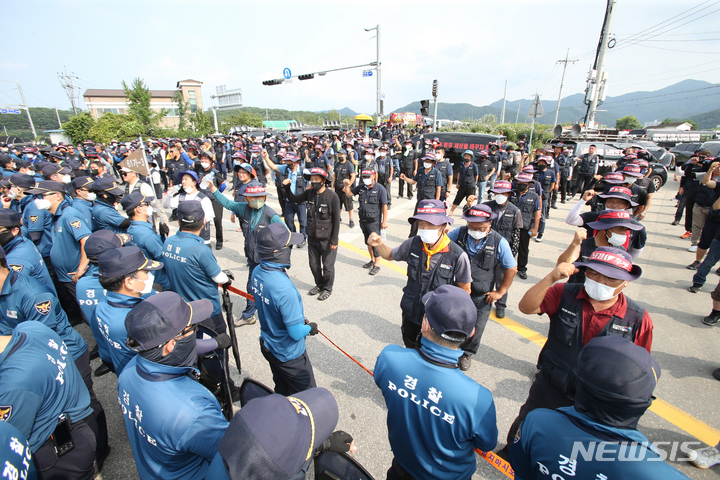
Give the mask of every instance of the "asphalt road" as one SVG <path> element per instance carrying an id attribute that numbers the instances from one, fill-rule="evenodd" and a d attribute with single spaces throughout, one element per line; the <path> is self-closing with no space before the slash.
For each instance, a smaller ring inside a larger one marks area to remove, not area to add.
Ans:
<path id="1" fill-rule="evenodd" d="M 639 262 L 645 273 L 625 291 L 649 311 L 654 323 L 653 354 L 663 369 L 653 410 L 642 417 L 639 429 L 653 442 L 701 442 L 689 448 L 715 444 L 720 437 L 720 411 L 717 407 L 720 384 L 710 373 L 720 365 L 720 328 L 704 326 L 700 320 L 712 310 L 709 294 L 718 279 L 712 272 L 702 293 L 687 293 L 693 273 L 685 268 L 695 257 L 686 250 L 691 242 L 678 238 L 685 230 L 670 225 L 674 211 L 677 183 L 671 181 L 653 197 L 651 209 L 644 222 L 648 230 L 648 242 Z M 349 229 L 347 215 L 344 211 L 333 295 L 324 303 L 306 294 L 313 286 L 305 249 L 293 249 L 290 278 L 303 295 L 305 316 L 318 323 L 319 330 L 372 372 L 378 355 L 386 344 L 401 344 L 399 302 L 405 281 L 405 264 L 384 262 L 378 275 L 371 276 L 361 267 L 368 259 L 360 228 Z M 504 445 L 506 433 L 526 397 L 548 326 L 548 317 L 522 315 L 516 307 L 524 292 L 552 269 L 557 258 L 571 240 L 575 228 L 563 223 L 573 201 L 551 211 L 543 243 L 531 242 L 528 280 L 516 278 L 510 292 L 506 319 L 490 321 L 468 375 L 494 393 L 499 433 L 498 448 Z M 337 399 L 340 414 L 337 428 L 352 433 L 359 448 L 354 457 L 377 479 L 383 479 L 393 457 L 387 438 L 385 401 L 371 376 L 318 334 L 306 341 L 318 385 L 330 389 Z M 102 479 L 138 479 L 117 399 L 116 380 L 111 374 L 95 379 L 95 391 L 106 409 L 113 451 L 106 462 Z M 259 324 L 237 328 L 243 374 L 272 387 L 271 372 L 259 349 Z M 235 271 L 236 286 L 244 290 L 247 269 L 243 252 L 243 236 L 229 220 L 229 212 L 225 212 L 224 249 L 215 253 L 221 266 Z M 394 247 L 407 238 L 414 201 L 394 197 L 387 243 Z M 720 466 L 704 472 L 683 461 L 670 462 L 693 479 L 719 478 Z M 508 478 L 478 456 L 475 478 L 496 479 Z M 239 316 L 246 301 L 233 295 L 235 316 Z M 671 459 L 685 457 L 679 450 L 673 457 L 669 443 L 662 447 Z M 84 325 L 79 327 L 91 346 L 94 342 Z M 267 202 L 279 211 L 275 196 Z M 456 226 L 465 224 L 456 211 Z M 235 369 L 232 374 L 238 384 L 241 380 Z"/>

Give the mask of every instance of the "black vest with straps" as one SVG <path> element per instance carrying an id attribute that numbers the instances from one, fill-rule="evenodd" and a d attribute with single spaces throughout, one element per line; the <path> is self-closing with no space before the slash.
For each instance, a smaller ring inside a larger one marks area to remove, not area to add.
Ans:
<path id="1" fill-rule="evenodd" d="M 351 166 L 352 168 L 352 164 L 348 159 L 344 162 L 339 162 L 335 163 L 334 167 L 335 183 L 335 189 L 343 189 L 343 180 L 350 180 L 352 175 Z"/>
<path id="2" fill-rule="evenodd" d="M 272 217 L 276 215 L 276 213 L 273 209 L 266 205 L 263 206 L 260 218 L 255 228 L 251 230 L 251 217 L 255 210 L 249 207 L 246 207 L 242 217 L 240 223 L 245 239 L 245 246 L 244 244 L 245 255 L 249 263 L 252 263 L 256 265 L 260 263 L 255 250 L 256 238 L 261 228 L 265 227 L 271 223 Z"/>
<path id="3" fill-rule="evenodd" d="M 584 286 L 581 284 L 565 284 L 559 307 L 555 315 L 551 318 L 548 338 L 540 354 L 537 365 L 544 377 L 560 391 L 570 398 L 574 398 L 576 383 L 574 371 L 576 367 L 578 358 L 583 347 L 583 306 L 586 300 L 576 298 Z M 597 335 L 598 337 L 610 335 L 618 335 L 634 342 L 646 310 L 626 296 L 627 308 L 624 318 L 613 316 Z"/>
<path id="4" fill-rule="evenodd" d="M 491 229 L 487 236 L 483 248 L 479 251 L 470 259 L 472 279 L 471 289 L 473 297 L 483 295 L 495 290 L 497 268 L 500 263 L 498 252 L 498 247 L 502 238 L 500 234 Z M 466 251 L 466 246 L 469 241 L 475 241 L 468 234 L 468 227 L 464 226 L 460 228 L 457 243 Z"/>
<path id="5" fill-rule="evenodd" d="M 364 223 L 380 222 L 382 213 L 382 208 L 380 202 L 380 188 L 385 188 L 376 182 L 372 187 L 361 189 L 359 193 L 359 218 Z"/>
<path id="6" fill-rule="evenodd" d="M 449 178 L 448 176 L 448 172 L 450 168 L 450 162 L 445 158 L 436 164 L 436 168 L 442 176 L 443 180 L 443 185 L 441 188 L 441 195 L 440 199 L 445 201 L 445 196 L 444 194 L 447 190 L 448 182 Z"/>
<path id="7" fill-rule="evenodd" d="M 392 159 L 387 156 L 383 157 L 377 157 L 376 161 L 378 169 L 377 170 L 378 175 L 377 178 L 378 183 L 383 185 L 389 181 L 390 172 L 392 165 Z"/>
<path id="8" fill-rule="evenodd" d="M 435 199 L 436 197 L 437 179 L 440 173 L 436 168 L 432 168 L 429 173 L 426 173 L 423 168 L 423 173 L 422 180 L 418 184 L 418 195 L 417 197 L 418 201 L 425 199 Z"/>
<path id="9" fill-rule="evenodd" d="M 511 196 L 509 201 L 513 203 L 519 210 L 523 220 L 523 230 L 531 230 L 534 225 L 534 220 L 535 206 L 537 195 L 535 192 L 528 191 L 524 197 L 520 197 L 519 195 L 515 195 Z"/>
<path id="10" fill-rule="evenodd" d="M 330 238 L 332 226 L 331 197 L 337 194 L 326 187 L 322 194 L 319 194 L 314 190 L 308 192 L 307 208 L 307 224 L 306 231 L 308 236 L 320 240 L 326 240 Z"/>
<path id="11" fill-rule="evenodd" d="M 409 318 L 412 322 L 421 325 L 424 314 L 424 305 L 422 301 L 422 296 L 429 291 L 433 291 L 443 285 L 456 285 L 455 273 L 459 259 L 463 252 L 461 247 L 451 241 L 448 245 L 450 251 L 434 254 L 440 256 L 431 271 L 430 278 L 427 285 L 422 285 L 422 269 L 426 268 L 426 255 L 423 250 L 423 243 L 419 236 L 413 237 L 407 261 L 407 272 L 408 280 L 406 285 L 403 289 L 403 295 L 401 301 L 401 309 L 404 316 Z"/>
<path id="12" fill-rule="evenodd" d="M 519 208 L 508 200 L 504 206 L 504 211 L 501 216 L 500 214 L 503 210 L 502 206 L 501 206 L 494 201 L 486 203 L 498 216 L 492 222 L 491 228 L 498 233 L 510 243 L 512 240 L 512 235 L 515 228 L 516 220 L 516 216 L 521 214 Z"/>
<path id="13" fill-rule="evenodd" d="M 476 177 L 478 174 L 478 169 L 477 164 L 471 162 L 467 167 L 465 163 L 460 167 L 459 178 L 459 188 L 474 188 L 476 185 Z"/>
<path id="14" fill-rule="evenodd" d="M 541 172 L 537 171 L 534 175 L 534 180 L 539 182 L 542 188 L 542 195 L 543 199 L 549 198 L 550 188 L 553 183 L 552 180 L 552 176 L 549 169 L 546 169 L 543 178 L 541 182 L 540 177 Z M 531 188 L 534 190 L 534 184 Z"/>

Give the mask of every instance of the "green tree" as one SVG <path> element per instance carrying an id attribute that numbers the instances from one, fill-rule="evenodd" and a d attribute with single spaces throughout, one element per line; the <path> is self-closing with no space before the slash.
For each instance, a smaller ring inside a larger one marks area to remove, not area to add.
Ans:
<path id="1" fill-rule="evenodd" d="M 207 135 L 214 132 L 214 122 L 213 117 L 211 113 L 198 110 L 194 113 L 190 115 L 189 120 L 193 130 L 197 135 Z"/>
<path id="2" fill-rule="evenodd" d="M 126 141 L 134 140 L 144 133 L 144 126 L 132 116 L 119 114 L 105 113 L 93 126 L 88 132 L 89 138 L 95 142 L 109 143 L 111 140 Z"/>
<path id="3" fill-rule="evenodd" d="M 674 123 L 672 119 L 668 117 L 667 117 L 659 124 L 664 125 L 665 125 L 669 124 Z"/>
<path id="4" fill-rule="evenodd" d="M 183 130 L 187 129 L 188 125 L 188 121 L 189 103 L 185 101 L 183 96 L 182 91 L 178 90 L 174 93 L 173 100 L 178 104 L 177 111 L 179 119 L 178 130 Z"/>
<path id="5" fill-rule="evenodd" d="M 63 127 L 68 136 L 72 139 L 73 143 L 79 143 L 88 139 L 91 128 L 95 125 L 95 121 L 89 113 L 85 112 L 71 118 L 68 122 L 64 123 Z"/>
<path id="6" fill-rule="evenodd" d="M 155 112 L 151 109 L 150 104 L 152 95 L 142 79 L 135 77 L 130 88 L 123 79 L 122 86 L 128 102 L 128 114 L 136 120 L 143 128 L 142 134 L 146 136 L 153 136 L 155 132 L 159 128 L 161 119 L 168 114 L 167 110 L 163 109 L 159 112 Z"/>
<path id="7" fill-rule="evenodd" d="M 244 111 L 235 111 L 230 115 L 218 120 L 220 132 L 227 134 L 227 133 L 231 127 L 240 126 L 256 127 L 261 128 L 263 124 L 262 116 Z"/>
<path id="8" fill-rule="evenodd" d="M 619 130 L 626 130 L 639 129 L 643 127 L 637 119 L 634 115 L 630 115 L 623 117 L 616 120 L 615 128 Z"/>

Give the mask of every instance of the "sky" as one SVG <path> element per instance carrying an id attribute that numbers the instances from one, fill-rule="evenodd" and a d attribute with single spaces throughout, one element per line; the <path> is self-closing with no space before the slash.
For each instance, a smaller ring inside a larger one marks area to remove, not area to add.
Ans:
<path id="1" fill-rule="evenodd" d="M 375 62 L 377 53 L 376 31 L 364 31 L 379 24 L 381 75 L 386 114 L 413 101 L 431 98 L 432 80 L 439 80 L 439 102 L 487 105 L 502 98 L 506 80 L 508 100 L 527 98 L 538 92 L 542 99 L 557 100 L 562 71 L 561 59 L 579 60 L 567 67 L 562 96 L 584 92 L 588 71 L 593 63 L 607 4 L 605 0 L 412 1 L 376 1 L 346 2 L 311 0 L 293 1 L 202 0 L 45 1 L 25 0 L 3 3 L 5 50 L 0 61 L 0 79 L 20 83 L 30 106 L 69 109 L 71 104 L 56 74 L 65 70 L 78 77 L 75 82 L 80 88 L 80 106 L 84 108 L 82 93 L 89 88 L 121 88 L 121 81 L 141 77 L 151 89 L 173 90 L 178 80 L 195 79 L 203 82 L 203 98 L 206 109 L 216 86 L 225 85 L 227 89 L 242 88 L 244 106 L 316 111 L 348 107 L 358 112 L 375 113 L 376 73 L 365 79 L 361 68 L 329 73 L 321 77 L 274 86 L 262 86 L 262 80 L 281 78 L 286 67 L 295 75 Z M 609 77 L 607 95 L 614 96 L 640 90 L 653 91 L 689 78 L 720 83 L 720 0 L 617 0 L 612 30 L 616 45 L 608 51 L 605 64 Z M 0 82 L 0 104 L 20 103 L 18 92 L 12 83 Z"/>

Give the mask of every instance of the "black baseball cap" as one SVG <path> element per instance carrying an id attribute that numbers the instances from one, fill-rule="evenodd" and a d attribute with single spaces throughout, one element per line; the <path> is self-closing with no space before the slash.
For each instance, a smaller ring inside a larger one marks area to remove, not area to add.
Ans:
<path id="1" fill-rule="evenodd" d="M 43 194 L 51 192 L 55 192 L 66 193 L 65 187 L 63 183 L 55 181 L 45 180 L 37 183 L 35 187 L 26 191 L 25 193 L 30 194 Z"/>
<path id="2" fill-rule="evenodd" d="M 121 247 L 131 241 L 131 237 L 127 234 L 118 234 L 110 230 L 104 229 L 93 232 L 87 239 L 84 246 L 85 253 L 89 257 L 98 257 L 107 251 Z"/>
<path id="3" fill-rule="evenodd" d="M 257 246 L 258 252 L 263 251 L 267 251 L 271 252 L 275 250 L 279 250 L 289 245 L 298 245 L 304 241 L 304 236 L 300 233 L 292 232 L 286 227 L 284 223 L 272 223 L 260 230 L 257 236 Z"/>
<path id="4" fill-rule="evenodd" d="M 44 166 L 41 171 L 43 176 L 47 178 L 48 177 L 54 174 L 70 174 L 72 171 L 68 168 L 55 163 L 51 163 Z"/>
<path id="5" fill-rule="evenodd" d="M 189 200 L 178 203 L 177 214 L 178 220 L 182 223 L 191 223 L 204 220 L 205 218 L 205 214 L 200 201 L 194 200 Z"/>
<path id="6" fill-rule="evenodd" d="M 136 246 L 128 246 L 110 250 L 100 255 L 98 259 L 99 275 L 106 278 L 120 277 L 139 270 L 154 271 L 162 269 L 165 264 L 147 259 L 140 248 Z"/>
<path id="7" fill-rule="evenodd" d="M 422 298 L 425 308 L 425 315 L 430 325 L 437 334 L 447 339 L 444 335 L 453 333 L 462 334 L 470 337 L 477 321 L 477 310 L 469 294 L 464 290 L 458 287 L 450 285 L 445 285 L 425 294 Z"/>
<path id="8" fill-rule="evenodd" d="M 114 179 L 109 177 L 101 178 L 94 181 L 91 188 L 95 191 L 100 192 L 106 192 L 113 195 L 118 196 L 122 195 L 125 193 L 124 189 L 120 187 L 116 184 Z"/>
<path id="9" fill-rule="evenodd" d="M 14 173 L 9 179 L 10 184 L 14 186 L 26 188 L 33 188 L 35 185 L 35 177 L 26 174 L 18 173 Z"/>
<path id="10" fill-rule="evenodd" d="M 21 219 L 19 214 L 16 210 L 2 208 L 0 211 L 0 227 L 18 227 L 21 223 Z"/>
<path id="11" fill-rule="evenodd" d="M 92 184 L 94 183 L 94 179 L 88 176 L 80 176 L 82 177 L 77 177 L 71 182 L 73 186 L 76 190 L 78 189 L 85 188 L 92 189 Z"/>
<path id="12" fill-rule="evenodd" d="M 120 202 L 123 209 L 127 212 L 138 206 L 141 203 L 149 203 L 155 200 L 155 197 L 150 196 L 146 197 L 140 190 L 141 189 L 137 189 L 129 194 L 124 196 Z"/>
<path id="13" fill-rule="evenodd" d="M 224 462 L 229 478 L 234 479 L 262 478 L 287 479 L 298 473 L 304 463 L 312 457 L 313 453 L 330 435 L 336 427 L 338 419 L 338 406 L 331 392 L 321 387 L 315 387 L 286 397 L 279 394 L 273 394 L 251 400 L 234 416 L 219 443 L 218 450 Z"/>
<path id="14" fill-rule="evenodd" d="M 138 304 L 129 312 L 125 320 L 125 326 L 128 338 L 137 342 L 138 346 L 129 346 L 133 351 L 140 352 L 156 347 L 170 340 L 183 331 L 186 327 L 203 321 L 211 316 L 213 309 L 212 301 L 203 299 L 187 303 L 177 292 L 165 291 L 151 296 Z"/>

